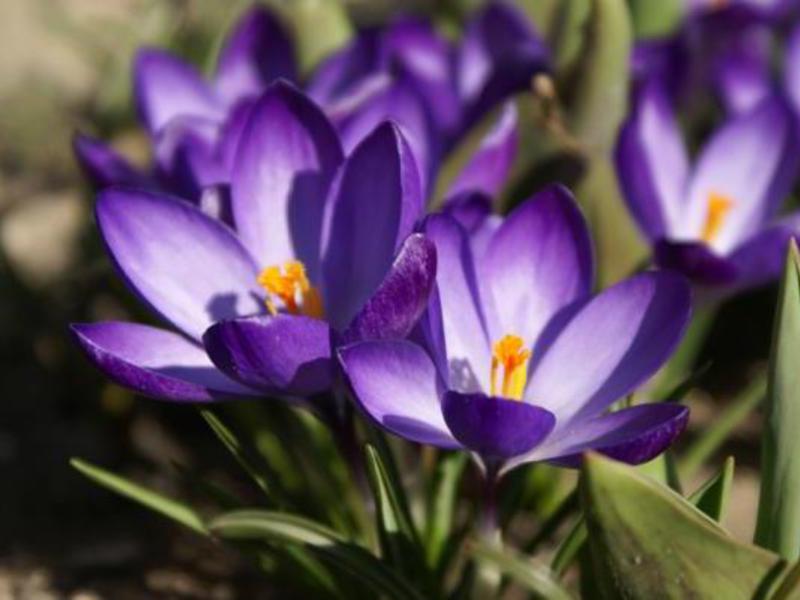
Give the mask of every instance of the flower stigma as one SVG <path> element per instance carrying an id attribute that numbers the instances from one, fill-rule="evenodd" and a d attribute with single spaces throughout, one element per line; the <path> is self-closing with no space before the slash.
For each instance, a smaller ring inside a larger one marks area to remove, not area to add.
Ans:
<path id="1" fill-rule="evenodd" d="M 708 197 L 708 205 L 706 218 L 701 236 L 703 241 L 710 244 L 718 235 L 729 212 L 734 205 L 734 201 L 725 195 L 714 192 L 711 192 Z"/>
<path id="2" fill-rule="evenodd" d="M 498 393 L 504 397 L 516 400 L 521 400 L 527 380 L 528 363 L 532 352 L 525 346 L 523 340 L 519 336 L 507 334 L 493 345 L 490 381 L 490 394 L 494 396 L 498 395 L 497 383 L 498 373 L 501 367 L 503 371 L 502 384 Z"/>
<path id="3" fill-rule="evenodd" d="M 309 283 L 303 263 L 299 261 L 287 261 L 281 266 L 275 265 L 267 267 L 261 271 L 257 280 L 267 293 L 265 303 L 268 310 L 273 316 L 279 313 L 275 301 L 280 300 L 288 313 L 296 315 L 300 314 L 316 318 L 322 318 L 323 314 L 322 300 L 318 290 Z"/>

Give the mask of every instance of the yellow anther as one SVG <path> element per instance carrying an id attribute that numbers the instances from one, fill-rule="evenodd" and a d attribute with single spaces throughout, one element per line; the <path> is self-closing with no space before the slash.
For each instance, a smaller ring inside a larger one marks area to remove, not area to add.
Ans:
<path id="1" fill-rule="evenodd" d="M 318 318 L 322 317 L 322 302 L 318 290 L 311 285 L 307 277 L 304 265 L 298 261 L 288 261 L 282 266 L 273 265 L 263 269 L 258 278 L 258 283 L 263 287 L 267 294 L 266 305 L 270 313 L 274 315 L 278 312 L 275 302 L 276 297 L 282 302 L 286 311 L 292 314 L 302 314 Z"/>
<path id="2" fill-rule="evenodd" d="M 727 196 L 715 192 L 711 192 L 708 197 L 706 218 L 701 236 L 706 243 L 710 243 L 716 238 L 720 231 L 729 212 L 734 205 L 734 201 Z"/>
<path id="3" fill-rule="evenodd" d="M 494 396 L 498 394 L 496 382 L 499 369 L 503 367 L 503 379 L 499 394 L 504 397 L 517 400 L 521 400 L 527 380 L 528 363 L 531 356 L 531 351 L 525 347 L 521 337 L 514 335 L 506 335 L 494 344 L 492 358 L 490 380 L 490 394 Z"/>

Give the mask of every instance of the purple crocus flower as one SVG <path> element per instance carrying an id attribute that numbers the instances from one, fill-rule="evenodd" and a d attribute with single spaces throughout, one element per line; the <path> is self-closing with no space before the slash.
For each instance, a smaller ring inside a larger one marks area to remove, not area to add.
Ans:
<path id="1" fill-rule="evenodd" d="M 681 337 L 691 312 L 689 287 L 681 276 L 668 272 L 648 272 L 613 286 L 592 298 L 593 257 L 586 223 L 569 192 L 559 185 L 545 189 L 516 208 L 493 233 L 482 256 L 472 254 L 467 233 L 449 214 L 428 217 L 423 232 L 435 243 L 439 262 L 436 291 L 420 326 L 419 342 L 390 340 L 358 342 L 339 349 L 340 361 L 360 407 L 380 426 L 406 439 L 445 448 L 462 448 L 477 454 L 488 468 L 506 470 L 530 461 L 548 461 L 563 465 L 576 465 L 582 453 L 592 449 L 632 463 L 644 462 L 664 450 L 685 427 L 689 409 L 675 404 L 644 404 L 608 413 L 609 405 L 632 392 L 663 364 Z"/>
<path id="2" fill-rule="evenodd" d="M 691 167 L 679 128 L 666 95 L 660 86 L 653 82 L 639 90 L 630 116 L 621 133 L 616 152 L 616 163 L 622 189 L 630 210 L 643 233 L 653 246 L 655 261 L 661 266 L 679 270 L 699 285 L 714 287 L 717 294 L 762 284 L 779 275 L 788 239 L 800 233 L 800 213 L 777 219 L 776 214 L 791 184 L 797 165 L 797 134 L 791 112 L 779 98 L 767 99 L 746 114 L 729 120 L 713 133 Z"/>
<path id="3" fill-rule="evenodd" d="M 428 22 L 414 18 L 401 18 L 384 27 L 360 31 L 352 42 L 326 59 L 309 79 L 307 89 L 338 129 L 347 154 L 382 121 L 391 120 L 398 124 L 412 147 L 421 172 L 424 191 L 435 175 L 442 154 L 451 148 L 472 124 L 512 93 L 525 89 L 534 73 L 548 66 L 548 50 L 520 12 L 504 3 L 494 3 L 478 13 L 469 24 L 462 41 L 455 46 L 440 36 Z M 102 142 L 80 135 L 74 140 L 75 153 L 91 181 L 99 188 L 117 184 L 165 190 L 196 202 L 207 187 L 229 184 L 234 152 L 251 100 L 276 78 L 297 79 L 292 43 L 275 16 L 263 7 L 252 7 L 241 19 L 224 45 L 214 78 L 207 82 L 194 68 L 161 50 L 143 49 L 135 61 L 133 86 L 137 109 L 152 138 L 155 166 L 152 173 L 141 173 Z"/>
<path id="4" fill-rule="evenodd" d="M 146 48 L 139 51 L 134 62 L 133 85 L 136 109 L 153 142 L 154 166 L 152 173 L 142 173 L 130 165 L 125 159 L 103 143 L 83 135 L 76 136 L 73 146 L 79 161 L 92 182 L 100 189 L 112 184 L 167 190 L 188 199 L 197 200 L 205 187 L 229 181 L 234 149 L 250 103 L 271 83 L 280 78 L 294 81 L 297 72 L 292 42 L 277 17 L 264 8 L 254 6 L 239 20 L 223 47 L 213 77 L 208 81 L 191 65 L 160 49 Z"/>
<path id="5" fill-rule="evenodd" d="M 388 123 L 379 126 L 344 160 L 339 138 L 320 108 L 289 84 L 276 83 L 255 103 L 238 147 L 231 183 L 231 213 L 235 230 L 185 201 L 156 192 L 116 188 L 102 191 L 95 207 L 98 226 L 110 256 L 129 287 L 172 327 L 168 329 L 120 322 L 73 325 L 75 336 L 92 361 L 115 381 L 145 395 L 171 400 L 203 402 L 239 396 L 277 395 L 302 398 L 328 390 L 333 382 L 332 348 L 343 341 L 406 336 L 424 311 L 435 274 L 436 260 L 433 244 L 412 230 L 424 207 L 417 169 L 409 147 L 396 126 Z"/>

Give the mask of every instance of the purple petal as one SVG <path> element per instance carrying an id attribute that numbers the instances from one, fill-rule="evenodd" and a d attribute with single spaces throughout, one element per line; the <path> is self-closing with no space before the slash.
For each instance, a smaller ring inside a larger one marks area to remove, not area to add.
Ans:
<path id="1" fill-rule="evenodd" d="M 751 27 L 737 34 L 728 47 L 723 49 L 714 66 L 715 78 L 727 111 L 733 114 L 741 114 L 753 109 L 772 92 L 770 66 L 770 58 L 772 32 L 766 27 Z"/>
<path id="2" fill-rule="evenodd" d="M 456 91 L 452 65 L 453 59 L 453 49 L 434 29 L 429 22 L 416 18 L 402 18 L 391 24 L 386 30 L 382 50 L 387 60 L 396 63 L 401 63 L 406 71 L 419 83 L 418 88 L 436 124 L 442 129 L 447 130 L 454 126 L 459 115 L 459 102 Z M 389 64 L 385 68 L 392 69 L 393 65 Z"/>
<path id="3" fill-rule="evenodd" d="M 686 210 L 684 192 L 689 170 L 687 154 L 679 127 L 664 89 L 654 80 L 643 85 L 635 99 L 631 115 L 621 131 L 615 154 L 616 166 L 621 188 L 630 211 L 645 235 L 652 240 L 662 237 L 679 222 Z"/>
<path id="4" fill-rule="evenodd" d="M 459 444 L 451 435 L 442 415 L 439 398 L 442 386 L 433 363 L 421 347 L 407 341 L 373 341 L 357 343 L 340 349 L 338 354 L 341 364 L 359 405 L 377 424 L 397 435 L 412 441 L 447 448 L 459 448 Z"/>
<path id="5" fill-rule="evenodd" d="M 198 72 L 194 68 L 166 52 L 155 49 L 139 50 L 135 60 L 133 85 L 137 108 L 141 119 L 147 128 L 153 133 L 157 132 L 176 116 L 186 115 L 200 117 L 218 121 L 224 117 L 224 106 Z"/>
<path id="6" fill-rule="evenodd" d="M 614 459 L 631 464 L 641 464 L 654 458 L 667 449 L 686 427 L 689 416 L 689 408 L 680 405 L 662 404 L 643 404 L 576 423 L 559 434 L 557 438 L 553 436 L 542 446 L 533 452 L 534 460 L 548 460 L 562 466 L 579 467 L 583 453 L 589 451 L 599 452 Z"/>
<path id="7" fill-rule="evenodd" d="M 684 227 L 677 237 L 681 239 L 695 239 L 700 238 L 705 221 L 710 194 L 723 195 L 734 203 L 722 223 L 719 233 L 712 242 L 717 251 L 725 253 L 759 228 L 765 220 L 772 217 L 787 194 L 797 165 L 797 143 L 795 126 L 786 106 L 778 99 L 769 99 L 751 111 L 730 121 L 716 132 L 699 156 L 697 168 L 688 192 L 689 214 Z"/>
<path id="8" fill-rule="evenodd" d="M 231 209 L 231 197 L 229 185 L 217 185 L 206 188 L 202 192 L 198 202 L 198 206 L 201 211 L 213 218 L 222 222 L 233 228 L 233 221 Z"/>
<path id="9" fill-rule="evenodd" d="M 323 292 L 326 314 L 335 329 L 343 332 L 381 283 L 389 270 L 399 245 L 411 232 L 423 209 L 423 202 L 417 168 L 411 150 L 396 126 L 386 123 L 378 128 L 359 145 L 345 163 L 332 190 L 326 211 L 323 241 Z"/>
<path id="10" fill-rule="evenodd" d="M 360 101 L 351 103 L 345 111 L 338 107 L 336 121 L 347 155 L 378 126 L 385 121 L 393 121 L 400 129 L 412 150 L 420 173 L 424 190 L 434 169 L 434 158 L 437 152 L 436 143 L 425 107 L 415 86 L 408 78 L 398 75 L 388 80 L 385 84 L 376 86 L 363 95 Z"/>
<path id="11" fill-rule="evenodd" d="M 786 45 L 784 60 L 784 84 L 789 99 L 796 113 L 800 115 L 800 68 L 797 67 L 800 65 L 800 24 L 793 29 Z"/>
<path id="12" fill-rule="evenodd" d="M 517 126 L 517 112 L 515 106 L 511 103 L 507 103 L 504 107 L 495 125 L 484 138 L 476 152 L 445 195 L 451 197 L 464 192 L 482 192 L 490 197 L 495 197 L 506 184 L 516 155 L 518 143 Z"/>
<path id="13" fill-rule="evenodd" d="M 490 345 L 487 330 L 486 320 L 479 292 L 477 277 L 468 238 L 462 228 L 451 218 L 445 215 L 432 215 L 425 221 L 424 232 L 436 246 L 437 258 L 437 294 L 430 306 L 429 312 L 435 312 L 435 321 L 440 324 L 441 330 L 427 330 L 428 340 L 439 364 L 444 363 L 449 388 L 462 392 L 477 392 L 489 390 L 489 379 L 491 362 Z"/>
<path id="14" fill-rule="evenodd" d="M 520 10 L 505 2 L 492 2 L 479 12 L 467 28 L 457 60 L 457 76 L 459 93 L 467 105 L 463 119 L 462 127 L 467 128 L 497 103 L 513 93 L 527 88 L 534 74 L 547 68 L 550 59 L 547 47 Z"/>
<path id="15" fill-rule="evenodd" d="M 259 94 L 271 83 L 280 78 L 294 80 L 298 77 L 292 41 L 277 16 L 263 6 L 253 6 L 241 17 L 226 42 L 220 54 L 215 80 L 215 86 L 220 96 L 231 104 L 243 98 Z"/>
<path id="16" fill-rule="evenodd" d="M 315 71 L 307 87 L 308 95 L 325 107 L 351 93 L 353 86 L 379 69 L 379 63 L 381 56 L 379 49 L 380 40 L 377 29 L 368 29 L 359 32 L 351 42 L 322 61 Z"/>
<path id="17" fill-rule="evenodd" d="M 420 318 L 426 307 L 436 276 L 436 252 L 434 244 L 419 234 L 412 234 L 403 244 L 387 275 L 374 294 L 369 298 L 344 335 L 347 343 L 362 340 L 399 339 L 407 337 Z"/>
<path id="18" fill-rule="evenodd" d="M 93 186 L 100 189 L 113 185 L 127 185 L 146 188 L 151 188 L 156 185 L 149 177 L 135 169 L 130 163 L 116 152 L 108 145 L 91 137 L 80 134 L 76 134 L 73 138 L 73 150 L 81 167 Z"/>
<path id="19" fill-rule="evenodd" d="M 319 238 L 325 199 L 331 180 L 342 159 L 342 153 L 336 134 L 327 119 L 315 104 L 288 83 L 278 82 L 270 87 L 251 110 L 239 144 L 232 175 L 233 214 L 237 229 L 244 242 L 262 266 L 275 265 L 296 258 L 304 263 L 311 279 L 316 280 L 318 273 Z"/>
<path id="20" fill-rule="evenodd" d="M 800 239 L 800 213 L 796 213 L 783 219 L 759 232 L 734 251 L 730 258 L 731 263 L 735 266 L 738 277 L 735 285 L 740 289 L 759 286 L 778 279 L 782 273 L 789 243 L 791 239 Z"/>
<path id="21" fill-rule="evenodd" d="M 202 348 L 176 333 L 140 324 L 119 322 L 89 323 L 70 326 L 77 341 L 92 362 L 115 382 L 144 395 L 158 399 L 192 402 L 206 402 L 239 396 L 257 395 L 256 391 L 244 387 L 229 379 L 215 368 Z"/>
<path id="22" fill-rule="evenodd" d="M 203 118 L 187 116 L 180 116 L 174 118 L 157 133 L 154 146 L 158 174 L 165 187 L 177 195 L 193 201 L 198 199 L 203 188 L 213 185 L 227 182 L 228 176 L 216 153 L 216 147 L 220 133 L 219 123 Z"/>
<path id="23" fill-rule="evenodd" d="M 583 306 L 560 332 L 550 347 L 540 349 L 543 355 L 537 364 L 535 347 L 533 361 L 534 368 L 525 396 L 526 400 L 551 410 L 559 418 L 557 430 L 600 413 L 613 402 L 627 395 L 648 378 L 666 361 L 680 340 L 690 316 L 691 302 L 689 286 L 683 277 L 671 272 L 660 271 L 641 274 L 608 288 Z"/>
<path id="24" fill-rule="evenodd" d="M 654 260 L 662 268 L 678 271 L 691 280 L 702 285 L 708 285 L 713 286 L 730 284 L 738 277 L 738 269 L 734 262 L 713 252 L 706 244 L 693 242 L 673 242 L 662 240 L 657 243 L 654 248 Z"/>
<path id="25" fill-rule="evenodd" d="M 561 309 L 591 293 L 593 278 L 593 255 L 587 226 L 581 213 L 568 190 L 561 186 L 549 186 L 514 210 L 495 233 L 486 251 L 480 270 L 481 280 L 493 302 L 497 318 L 495 337 L 511 334 L 519 336 L 537 352 L 536 341 L 550 321 Z"/>
<path id="26" fill-rule="evenodd" d="M 96 205 L 96 217 L 100 231 L 112 259 L 132 290 L 155 311 L 191 337 L 199 339 L 207 327 L 217 320 L 262 312 L 261 293 L 256 284 L 258 270 L 252 258 L 230 229 L 178 198 L 152 193 L 111 188 L 101 193 Z"/>
<path id="27" fill-rule="evenodd" d="M 529 452 L 543 441 L 552 430 L 555 424 L 555 416 L 547 410 L 524 402 L 479 394 L 463 394 L 449 390 L 443 397 L 442 409 L 446 423 L 455 438 L 467 448 L 490 460 L 504 460 Z"/>
<path id="28" fill-rule="evenodd" d="M 234 379 L 254 388 L 270 393 L 282 393 L 302 397 L 322 392 L 330 388 L 332 382 L 331 331 L 324 321 L 303 316 L 279 315 L 275 316 L 260 316 L 223 321 L 214 325 L 205 332 L 203 339 L 206 349 L 214 364 L 223 372 Z"/>
<path id="29" fill-rule="evenodd" d="M 492 203 L 491 198 L 480 192 L 465 192 L 452 196 L 448 197 L 442 208 L 442 212 L 448 215 L 461 225 L 469 235 L 480 229 L 487 219 L 492 213 Z"/>

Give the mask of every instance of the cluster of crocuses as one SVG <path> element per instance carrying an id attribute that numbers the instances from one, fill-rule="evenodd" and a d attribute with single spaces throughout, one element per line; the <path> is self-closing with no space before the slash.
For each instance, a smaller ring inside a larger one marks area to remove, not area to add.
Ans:
<path id="1" fill-rule="evenodd" d="M 113 264 L 133 292 L 166 322 L 166 328 L 119 322 L 73 325 L 76 337 L 92 361 L 118 383 L 150 397 L 181 402 L 207 402 L 238 398 L 277 398 L 306 405 L 323 414 L 338 403 L 354 401 L 362 414 L 392 433 L 422 444 L 470 451 L 488 471 L 498 473 L 535 460 L 573 467 L 589 449 L 635 464 L 649 460 L 667 448 L 687 424 L 688 409 L 675 403 L 645 403 L 609 410 L 655 374 L 676 348 L 691 314 L 691 288 L 725 293 L 774 278 L 800 218 L 772 220 L 795 175 L 797 136 L 791 107 L 779 92 L 760 94 L 713 133 L 692 170 L 673 111 L 680 94 L 673 88 L 664 48 L 640 48 L 633 64 L 646 63 L 616 152 L 619 179 L 632 213 L 653 246 L 655 268 L 595 293 L 593 249 L 587 224 L 571 193 L 559 184 L 546 187 L 503 216 L 492 214 L 492 200 L 509 175 L 519 135 L 514 104 L 502 104 L 549 65 L 548 51 L 528 22 L 510 6 L 494 3 L 476 15 L 458 43 L 443 39 L 427 22 L 408 18 L 358 35 L 352 43 L 323 62 L 307 81 L 298 81 L 291 42 L 274 16 L 261 7 L 249 10 L 228 38 L 211 81 L 162 50 L 142 50 L 134 67 L 136 106 L 153 142 L 154 169 L 140 173 L 99 141 L 76 137 L 77 156 L 100 190 L 96 205 L 97 224 Z M 443 156 L 490 110 L 497 109 L 496 123 L 448 192 L 441 212 L 428 213 L 430 190 Z"/>

